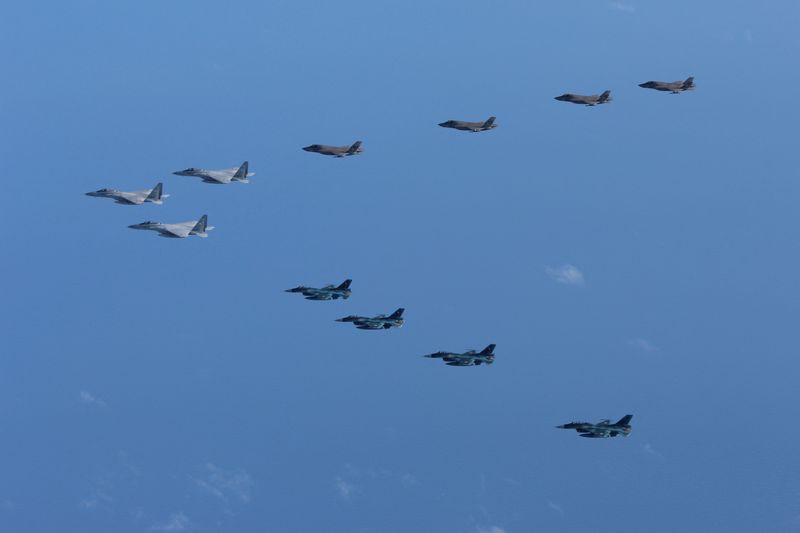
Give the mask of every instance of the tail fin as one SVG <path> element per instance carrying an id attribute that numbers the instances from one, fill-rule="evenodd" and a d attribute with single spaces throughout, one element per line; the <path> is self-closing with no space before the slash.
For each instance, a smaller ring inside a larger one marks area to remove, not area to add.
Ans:
<path id="1" fill-rule="evenodd" d="M 496 346 L 495 344 L 490 344 L 479 354 L 484 355 L 491 355 L 493 352 Z"/>
<path id="2" fill-rule="evenodd" d="M 336 288 L 339 289 L 343 289 L 341 290 L 347 289 L 349 288 L 352 281 L 351 279 L 347 279 Z"/>
<path id="3" fill-rule="evenodd" d="M 237 180 L 244 180 L 247 178 L 249 166 L 248 161 L 245 161 L 238 169 L 234 175 L 233 175 L 232 179 Z"/>
<path id="4" fill-rule="evenodd" d="M 151 191 L 145 200 L 156 201 L 160 201 L 162 197 L 163 183 L 159 182 Z"/>
<path id="5" fill-rule="evenodd" d="M 357 141 L 351 145 L 347 152 L 350 154 L 354 154 L 357 153 L 362 143 L 362 141 Z"/>
<path id="6" fill-rule="evenodd" d="M 683 83 L 682 88 L 686 89 L 690 88 L 694 86 L 694 77 L 688 77 Z"/>
<path id="7" fill-rule="evenodd" d="M 484 122 L 483 126 L 484 128 L 488 128 L 492 127 L 496 119 L 496 117 L 492 116 Z"/>
<path id="8" fill-rule="evenodd" d="M 388 318 L 396 319 L 401 318 L 404 311 L 404 308 L 398 308 L 395 312 L 391 314 Z"/>
<path id="9" fill-rule="evenodd" d="M 620 419 L 615 425 L 620 426 L 625 426 L 629 424 L 631 420 L 633 415 L 626 415 Z"/>
<path id="10" fill-rule="evenodd" d="M 605 102 L 610 100 L 610 96 L 611 92 L 610 90 L 606 90 L 601 94 L 599 98 L 599 102 Z"/>
<path id="11" fill-rule="evenodd" d="M 197 222 L 190 233 L 204 234 L 206 233 L 207 223 L 207 215 L 204 214 Z"/>

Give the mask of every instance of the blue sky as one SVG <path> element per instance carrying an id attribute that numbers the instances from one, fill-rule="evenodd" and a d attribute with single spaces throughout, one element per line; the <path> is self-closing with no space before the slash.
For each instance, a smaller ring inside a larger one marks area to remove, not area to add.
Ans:
<path id="1" fill-rule="evenodd" d="M 1 20 L 0 151 L 5 177 L 0 207 L 4 224 L 0 321 L 0 522 L 7 531 L 383 532 L 800 531 L 797 318 L 800 311 L 796 107 L 785 95 L 800 83 L 800 6 L 795 2 L 442 1 L 433 2 L 22 2 L 6 6 Z M 125 228 L 141 220 L 184 221 L 206 213 L 217 228 L 208 239 L 167 240 Z M 631 437 L 592 442 L 552 426 L 574 419 L 616 418 L 634 413 Z M 163 206 L 126 207 L 82 195 L 102 187 L 139 190 L 162 180 L 168 197 Z M 223 169 L 247 159 L 256 175 L 248 185 L 212 186 L 170 172 L 189 166 Z M 420 354 L 480 347 L 497 342 L 497 361 L 492 367 L 448 368 Z M 341 315 L 386 313 L 405 306 L 406 327 L 386 332 L 363 332 L 333 321 Z M 352 277 L 354 295 L 346 302 L 309 302 L 281 291 L 294 285 L 336 283 Z M 338 160 L 301 152 L 310 143 L 346 144 L 363 139 L 364 155 Z M 561 92 L 597 93 L 611 88 L 615 102 L 588 109 L 552 100 Z M 479 136 L 436 127 L 446 119 L 480 120 L 496 114 L 499 128 Z M 677 96 L 639 89 L 642 81 L 683 79 L 694 74 L 698 90 Z"/>

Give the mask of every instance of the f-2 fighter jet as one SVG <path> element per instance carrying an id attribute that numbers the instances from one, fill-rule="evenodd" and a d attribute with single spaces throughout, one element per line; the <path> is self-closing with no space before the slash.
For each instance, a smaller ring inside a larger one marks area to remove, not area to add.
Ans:
<path id="1" fill-rule="evenodd" d="M 179 238 L 184 238 L 193 235 L 203 238 L 208 236 L 207 232 L 215 228 L 207 225 L 207 215 L 203 215 L 199 220 L 179 223 L 167 224 L 152 221 L 148 221 L 138 224 L 130 225 L 129 228 L 133 229 L 157 231 L 162 237 Z"/>
<path id="2" fill-rule="evenodd" d="M 458 129 L 458 130 L 474 132 L 488 131 L 497 127 L 495 123 L 496 117 L 493 116 L 482 122 L 474 122 L 455 120 L 450 120 L 437 124 L 440 126 L 446 128 Z"/>
<path id="3" fill-rule="evenodd" d="M 620 435 L 627 437 L 632 430 L 630 423 L 633 415 L 628 414 L 615 423 L 612 423 L 608 418 L 596 423 L 578 422 L 572 422 L 555 427 L 563 429 L 574 429 L 579 433 L 581 437 L 590 438 L 608 438 Z"/>
<path id="4" fill-rule="evenodd" d="M 339 158 L 347 156 L 358 155 L 364 151 L 361 149 L 362 141 L 357 141 L 349 146 L 334 146 L 315 144 L 307 146 L 302 148 L 304 151 L 318 153 L 323 155 L 327 155 Z"/>
<path id="5" fill-rule="evenodd" d="M 85 193 L 88 196 L 110 198 L 114 199 L 116 203 L 126 205 L 139 205 L 146 203 L 162 204 L 162 199 L 170 196 L 162 193 L 163 187 L 163 183 L 159 183 L 152 189 L 128 192 L 105 188 L 92 192 Z"/>
<path id="6" fill-rule="evenodd" d="M 286 290 L 285 292 L 294 293 L 301 293 L 308 300 L 326 301 L 340 299 L 346 299 L 350 297 L 351 293 L 350 286 L 353 280 L 347 279 L 338 286 L 332 285 L 327 285 L 321 288 L 315 288 L 300 286 Z"/>
<path id="7" fill-rule="evenodd" d="M 249 172 L 249 164 L 246 160 L 241 166 L 218 170 L 209 170 L 191 167 L 183 170 L 174 172 L 173 175 L 200 177 L 204 183 L 219 184 L 227 184 L 233 182 L 249 183 L 248 178 L 256 174 L 253 172 Z"/>
<path id="8" fill-rule="evenodd" d="M 404 320 L 402 316 L 405 308 L 400 308 L 390 315 L 378 315 L 374 317 L 364 317 L 352 315 L 335 320 L 338 322 L 350 322 L 354 324 L 356 328 L 364 330 L 375 330 L 395 328 L 399 328 L 403 326 Z"/>
<path id="9" fill-rule="evenodd" d="M 666 82 L 654 81 L 650 81 L 640 84 L 639 87 L 657 90 L 659 91 L 670 92 L 674 94 L 695 89 L 694 78 L 690 77 L 684 81 Z"/>
<path id="10" fill-rule="evenodd" d="M 463 353 L 457 353 L 442 351 L 423 356 L 429 358 L 442 358 L 446 365 L 451 366 L 478 366 L 482 364 L 493 364 L 495 357 L 493 353 L 496 344 L 490 344 L 485 349 L 480 352 L 473 350 L 469 350 Z"/>

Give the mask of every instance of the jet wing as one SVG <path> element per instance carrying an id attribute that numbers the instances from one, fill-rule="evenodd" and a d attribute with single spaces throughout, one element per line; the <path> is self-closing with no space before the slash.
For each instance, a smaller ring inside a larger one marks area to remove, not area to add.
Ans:
<path id="1" fill-rule="evenodd" d="M 123 192 L 115 193 L 119 200 L 120 199 L 126 202 L 133 204 L 141 204 L 150 192 L 149 190 L 147 191 Z"/>
<path id="2" fill-rule="evenodd" d="M 191 231 L 197 223 L 196 221 L 187 222 L 172 224 L 166 224 L 158 230 L 163 234 L 167 234 L 168 236 L 181 237 L 188 237 Z"/>

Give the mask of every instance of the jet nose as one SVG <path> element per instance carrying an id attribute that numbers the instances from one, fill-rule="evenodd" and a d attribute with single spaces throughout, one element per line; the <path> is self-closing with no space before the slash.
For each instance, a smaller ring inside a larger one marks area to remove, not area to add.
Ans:
<path id="1" fill-rule="evenodd" d="M 309 152 L 313 151 L 313 146 L 305 146 L 307 147 L 303 147 L 302 150 Z"/>
<path id="2" fill-rule="evenodd" d="M 92 197 L 97 195 L 97 193 L 93 191 L 94 192 L 89 192 L 85 193 L 85 195 L 89 196 L 93 196 Z"/>
<path id="3" fill-rule="evenodd" d="M 443 127 L 447 127 L 448 123 L 446 122 L 441 122 L 443 123 L 439 123 L 438 126 Z"/>

